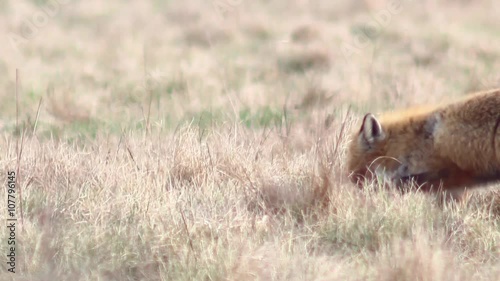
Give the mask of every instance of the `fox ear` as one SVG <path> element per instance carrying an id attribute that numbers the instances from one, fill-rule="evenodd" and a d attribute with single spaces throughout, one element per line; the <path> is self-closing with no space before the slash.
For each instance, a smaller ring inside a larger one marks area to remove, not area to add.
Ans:
<path id="1" fill-rule="evenodd" d="M 369 148 L 375 143 L 384 139 L 385 138 L 385 134 L 381 125 L 379 121 L 375 118 L 373 114 L 369 113 L 364 116 L 361 128 L 359 134 L 360 140 L 365 147 Z"/>

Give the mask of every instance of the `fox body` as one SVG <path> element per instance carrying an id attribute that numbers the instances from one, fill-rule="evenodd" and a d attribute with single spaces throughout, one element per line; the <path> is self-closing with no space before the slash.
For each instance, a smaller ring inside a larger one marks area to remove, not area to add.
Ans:
<path id="1" fill-rule="evenodd" d="M 477 93 L 456 102 L 439 106 L 412 108 L 405 111 L 386 114 L 377 119 L 371 114 L 365 115 L 360 128 L 355 134 L 349 148 L 347 164 L 352 180 L 361 184 L 364 179 L 382 175 L 392 181 L 399 183 L 414 181 L 424 190 L 438 190 L 454 192 L 500 179 L 500 89 Z"/>

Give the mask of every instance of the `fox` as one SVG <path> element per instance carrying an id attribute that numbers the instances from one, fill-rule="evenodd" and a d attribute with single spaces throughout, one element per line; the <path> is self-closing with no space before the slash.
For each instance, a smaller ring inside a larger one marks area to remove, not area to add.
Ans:
<path id="1" fill-rule="evenodd" d="M 347 170 L 352 181 L 362 187 L 366 180 L 376 180 L 382 178 L 392 183 L 401 190 L 412 181 L 422 191 L 445 193 L 453 199 L 460 200 L 466 189 L 473 188 L 494 182 L 500 181 L 500 88 L 492 90 L 474 93 L 451 103 L 415 107 L 383 114 L 378 118 L 370 112 L 365 115 L 358 130 L 354 131 L 352 138 L 347 150 Z"/>

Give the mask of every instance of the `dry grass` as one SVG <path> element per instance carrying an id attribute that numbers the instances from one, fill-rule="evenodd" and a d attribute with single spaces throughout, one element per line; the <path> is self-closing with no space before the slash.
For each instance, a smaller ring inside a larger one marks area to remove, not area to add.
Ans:
<path id="1" fill-rule="evenodd" d="M 387 1 L 272 1 L 188 1 L 113 1 L 69 1 L 49 16 L 46 22 L 28 34 L 25 25 L 54 1 L 3 1 L 0 6 L 2 42 L 0 64 L 0 167 L 3 172 L 20 168 L 18 189 L 22 189 L 23 224 L 17 228 L 17 274 L 8 273 L 6 263 L 1 264 L 0 280 L 496 280 L 500 273 L 500 197 L 498 185 L 476 191 L 464 203 L 441 206 L 434 197 L 416 192 L 377 191 L 373 184 L 361 191 L 345 179 L 344 154 L 353 119 L 363 113 L 449 99 L 473 90 L 499 86 L 500 34 L 496 26 L 500 6 L 492 1 L 428 2 L 402 1 L 401 9 L 381 25 L 372 19 L 391 10 Z M 16 129 L 15 90 L 15 68 L 20 69 L 19 125 Z M 0 253 L 7 254 L 7 231 L 1 231 Z M 23 140 L 21 157 L 17 158 L 16 145 Z M 5 209 L 0 212 L 0 218 L 5 221 L 7 214 Z M 12 36 L 18 35 L 15 45 L 10 44 Z M 0 196 L 6 199 L 6 189 L 1 189 Z"/>

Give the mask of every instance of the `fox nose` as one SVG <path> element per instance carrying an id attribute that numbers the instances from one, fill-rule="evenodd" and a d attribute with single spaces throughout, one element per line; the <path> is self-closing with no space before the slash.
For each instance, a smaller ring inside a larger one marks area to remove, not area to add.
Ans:
<path id="1" fill-rule="evenodd" d="M 409 168 L 408 165 L 404 164 L 402 164 L 398 167 L 397 171 L 397 175 L 401 178 L 408 177 L 410 176 Z"/>

